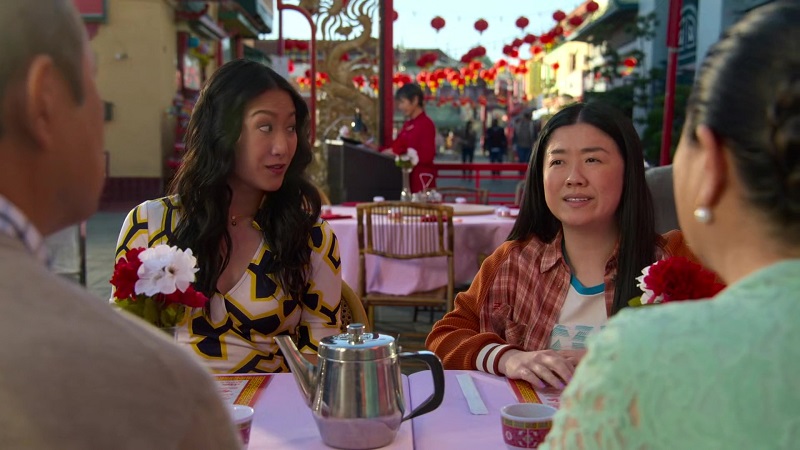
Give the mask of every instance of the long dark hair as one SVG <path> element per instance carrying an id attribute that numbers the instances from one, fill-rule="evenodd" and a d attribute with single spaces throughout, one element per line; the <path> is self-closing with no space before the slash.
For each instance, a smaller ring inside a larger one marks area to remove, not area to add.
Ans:
<path id="1" fill-rule="evenodd" d="M 701 68 L 687 107 L 686 137 L 697 142 L 696 127 L 706 124 L 726 146 L 738 176 L 743 182 L 745 200 L 767 218 L 777 241 L 800 246 L 800 27 L 800 4 L 794 1 L 778 1 L 757 8 L 726 32 L 722 39 L 711 48 Z"/>
<path id="2" fill-rule="evenodd" d="M 543 242 L 552 242 L 560 230 L 562 225 L 549 209 L 546 203 L 543 183 L 544 157 L 549 140 L 553 132 L 560 127 L 582 123 L 592 125 L 612 138 L 619 148 L 625 163 L 623 186 L 620 202 L 616 212 L 616 220 L 620 232 L 614 300 L 611 312 L 615 313 L 627 306 L 629 300 L 639 294 L 636 278 L 644 267 L 654 262 L 656 258 L 656 246 L 659 239 L 654 228 L 654 215 L 651 195 L 646 183 L 641 142 L 630 120 L 612 107 L 597 102 L 573 104 L 564 108 L 552 117 L 543 128 L 535 145 L 525 184 L 525 190 L 518 218 L 507 240 L 527 240 L 534 236 Z"/>
<path id="3" fill-rule="evenodd" d="M 234 168 L 234 150 L 242 130 L 244 110 L 248 102 L 266 91 L 278 89 L 287 92 L 291 96 L 296 112 L 298 140 L 296 151 L 279 190 L 267 194 L 254 219 L 263 231 L 264 238 L 274 256 L 266 268 L 268 273 L 277 273 L 284 291 L 296 299 L 300 298 L 306 286 L 307 268 L 310 260 L 309 235 L 319 215 L 321 201 L 318 191 L 305 177 L 304 172 L 313 157 L 308 135 L 309 131 L 309 113 L 305 102 L 288 82 L 271 69 L 259 63 L 245 60 L 234 60 L 220 67 L 207 81 L 193 110 L 186 134 L 186 154 L 170 189 L 171 193 L 179 195 L 181 218 L 171 238 L 180 248 L 192 248 L 198 259 L 197 288 L 209 296 L 216 292 L 217 279 L 230 261 L 231 237 L 227 230 L 228 214 L 232 193 L 227 181 Z"/>

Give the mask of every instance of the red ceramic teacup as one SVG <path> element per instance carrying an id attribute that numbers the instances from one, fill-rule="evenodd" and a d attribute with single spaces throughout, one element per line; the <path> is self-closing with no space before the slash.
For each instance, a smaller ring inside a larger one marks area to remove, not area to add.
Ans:
<path id="1" fill-rule="evenodd" d="M 550 406 L 536 403 L 517 403 L 505 406 L 501 410 L 502 432 L 507 447 L 512 450 L 523 449 L 535 449 L 543 442 L 552 425 L 552 419 L 557 409 Z"/>

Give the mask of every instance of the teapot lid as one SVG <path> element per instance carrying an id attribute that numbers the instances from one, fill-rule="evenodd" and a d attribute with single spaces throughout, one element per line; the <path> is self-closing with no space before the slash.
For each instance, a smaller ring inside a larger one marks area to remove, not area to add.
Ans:
<path id="1" fill-rule="evenodd" d="M 331 360 L 346 361 L 366 361 L 382 359 L 397 356 L 395 339 L 391 336 L 374 333 L 364 333 L 364 324 L 352 323 L 347 326 L 347 333 L 326 337 L 320 341 L 319 352 L 319 357 Z"/>

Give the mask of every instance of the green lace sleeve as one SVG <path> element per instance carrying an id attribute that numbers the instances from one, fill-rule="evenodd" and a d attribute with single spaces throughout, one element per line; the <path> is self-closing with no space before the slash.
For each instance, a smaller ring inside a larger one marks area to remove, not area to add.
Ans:
<path id="1" fill-rule="evenodd" d="M 605 330 L 590 340 L 588 353 L 562 397 L 562 406 L 555 419 L 553 429 L 541 449 L 788 449 L 795 448 L 800 439 L 800 328 L 797 324 L 800 306 L 796 293 L 800 284 L 799 262 L 792 270 L 763 275 L 722 294 L 713 300 L 626 310 L 610 320 Z"/>

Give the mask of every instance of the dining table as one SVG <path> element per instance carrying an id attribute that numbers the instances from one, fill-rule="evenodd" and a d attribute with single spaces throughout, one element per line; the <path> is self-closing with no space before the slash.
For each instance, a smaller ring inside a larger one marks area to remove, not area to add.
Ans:
<path id="1" fill-rule="evenodd" d="M 442 404 L 433 411 L 403 422 L 393 442 L 381 449 L 393 449 L 444 450 L 448 449 L 471 450 L 499 449 L 505 447 L 501 431 L 501 421 L 500 408 L 509 404 L 528 401 L 541 402 L 557 407 L 560 391 L 537 391 L 533 398 L 524 398 L 514 387 L 516 383 L 505 378 L 478 371 L 458 370 L 445 370 L 445 390 Z M 255 412 L 251 429 L 248 450 L 277 449 L 326 449 L 330 448 L 323 443 L 312 414 L 291 373 L 269 374 L 268 382 L 261 393 L 251 401 Z M 427 399 L 433 391 L 432 377 L 425 370 L 408 375 L 402 375 L 407 412 Z M 486 406 L 486 414 L 472 414 L 457 377 L 465 374 L 472 379 L 479 396 Z M 227 375 L 218 375 L 217 380 L 226 379 Z"/>
<path id="2" fill-rule="evenodd" d="M 489 255 L 506 240 L 515 222 L 517 210 L 509 210 L 507 215 L 497 215 L 494 206 L 487 205 L 455 204 L 446 204 L 454 208 L 453 226 L 454 230 L 454 285 L 468 285 L 477 273 L 483 258 Z M 445 258 L 433 258 L 406 260 L 384 258 L 368 254 L 365 262 L 369 267 L 366 283 L 366 292 L 379 292 L 392 295 L 406 295 L 416 292 L 431 291 L 447 284 L 447 267 Z M 359 257 L 358 228 L 355 206 L 333 205 L 327 214 L 321 216 L 329 223 L 336 235 L 339 248 L 343 280 L 354 289 L 358 291 L 359 281 Z"/>

